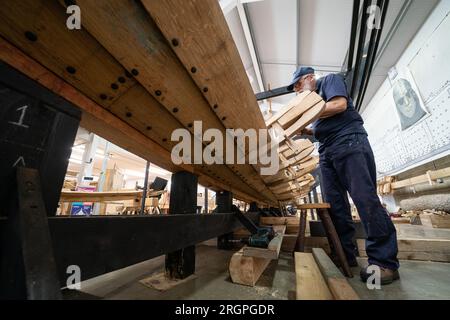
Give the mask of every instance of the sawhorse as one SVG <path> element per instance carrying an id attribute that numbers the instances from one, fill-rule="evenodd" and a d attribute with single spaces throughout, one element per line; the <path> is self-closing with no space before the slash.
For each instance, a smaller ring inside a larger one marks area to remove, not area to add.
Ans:
<path id="1" fill-rule="evenodd" d="M 300 210 L 300 222 L 298 234 L 296 242 L 295 251 L 298 252 L 304 252 L 305 248 L 305 238 L 307 214 L 307 210 L 311 210 L 316 209 L 319 217 L 323 224 L 330 247 L 334 250 L 341 265 L 345 276 L 350 278 L 353 277 L 353 274 L 348 263 L 343 249 L 339 238 L 329 213 L 330 204 L 326 203 L 318 203 L 316 204 L 303 204 L 296 207 Z"/>

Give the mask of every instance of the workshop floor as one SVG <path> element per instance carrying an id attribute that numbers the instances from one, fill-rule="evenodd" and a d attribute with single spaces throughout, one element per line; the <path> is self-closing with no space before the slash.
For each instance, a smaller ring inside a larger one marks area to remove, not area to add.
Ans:
<path id="1" fill-rule="evenodd" d="M 163 270 L 164 266 L 164 256 L 160 257 L 83 282 L 82 287 L 82 292 L 104 299 L 134 299 L 138 300 L 157 299 L 215 299 L 234 300 L 238 299 L 255 300 L 295 299 L 295 272 L 293 260 L 290 254 L 281 253 L 279 261 L 273 261 L 265 271 L 254 288 L 233 284 L 230 279 L 228 272 L 228 264 L 233 251 L 218 251 L 214 246 L 197 245 L 197 254 L 196 278 L 175 287 L 165 292 L 161 292 L 143 285 L 139 281 Z M 450 264 L 430 262 L 408 261 L 401 261 L 401 280 L 388 286 L 384 286 L 381 290 L 369 290 L 356 276 L 349 281 L 362 299 L 450 299 Z M 364 259 L 360 259 L 360 264 L 365 264 Z M 353 273 L 358 274 L 359 270 L 355 268 Z"/>
<path id="2" fill-rule="evenodd" d="M 450 272 L 450 263 L 415 261 L 404 260 L 400 262 L 400 280 L 386 286 L 383 286 L 381 290 L 368 290 L 366 285 L 356 276 L 348 281 L 359 295 L 361 299 L 382 300 L 450 300 L 450 277 L 448 276 Z M 367 259 L 358 258 L 358 263 L 362 266 L 367 265 Z M 359 275 L 360 268 L 353 268 L 354 275 Z"/>

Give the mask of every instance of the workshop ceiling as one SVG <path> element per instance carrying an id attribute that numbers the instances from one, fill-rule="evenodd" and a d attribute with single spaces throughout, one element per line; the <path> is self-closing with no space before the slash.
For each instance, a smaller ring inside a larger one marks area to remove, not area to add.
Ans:
<path id="1" fill-rule="evenodd" d="M 225 15 L 255 93 L 287 85 L 290 81 L 292 74 L 298 65 L 314 66 L 320 75 L 341 71 L 349 47 L 352 17 L 353 0 L 220 0 Z M 388 71 L 397 61 L 439 0 L 391 0 L 380 44 L 378 57 L 368 87 L 362 109 L 363 110 L 386 78 Z M 272 98 L 272 106 L 275 111 L 289 101 L 293 95 Z M 252 46 L 255 54 L 252 60 Z M 268 106 L 262 105 L 262 111 Z M 261 76 L 258 82 L 258 72 Z"/>

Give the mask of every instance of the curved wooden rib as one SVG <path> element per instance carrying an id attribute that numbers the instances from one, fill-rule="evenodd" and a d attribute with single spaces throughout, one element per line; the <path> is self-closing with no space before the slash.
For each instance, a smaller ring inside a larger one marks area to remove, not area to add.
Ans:
<path id="1" fill-rule="evenodd" d="M 270 180 L 268 181 L 267 182 L 270 187 L 278 186 L 278 185 L 295 180 L 299 178 L 300 178 L 306 174 L 310 173 L 315 170 L 319 162 L 319 160 L 317 157 L 313 157 L 313 159 L 306 163 L 301 165 L 296 171 L 295 169 L 295 174 L 293 175 L 287 173 L 287 169 L 281 172 L 274 176 L 270 177 Z"/>

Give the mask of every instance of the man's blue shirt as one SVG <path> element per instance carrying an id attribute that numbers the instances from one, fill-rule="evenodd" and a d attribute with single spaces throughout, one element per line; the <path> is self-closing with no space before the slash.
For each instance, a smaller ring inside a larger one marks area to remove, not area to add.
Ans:
<path id="1" fill-rule="evenodd" d="M 351 134 L 359 133 L 367 135 L 366 131 L 363 126 L 364 123 L 362 118 L 354 107 L 352 99 L 349 96 L 346 85 L 342 76 L 335 74 L 330 74 L 319 80 L 317 84 L 318 87 L 316 92 L 327 102 L 336 97 L 345 97 L 347 100 L 347 109 L 343 112 L 328 118 L 323 119 L 319 119 L 313 123 L 313 130 L 315 138 L 320 142 L 319 152 L 321 152 L 339 138 Z"/>

